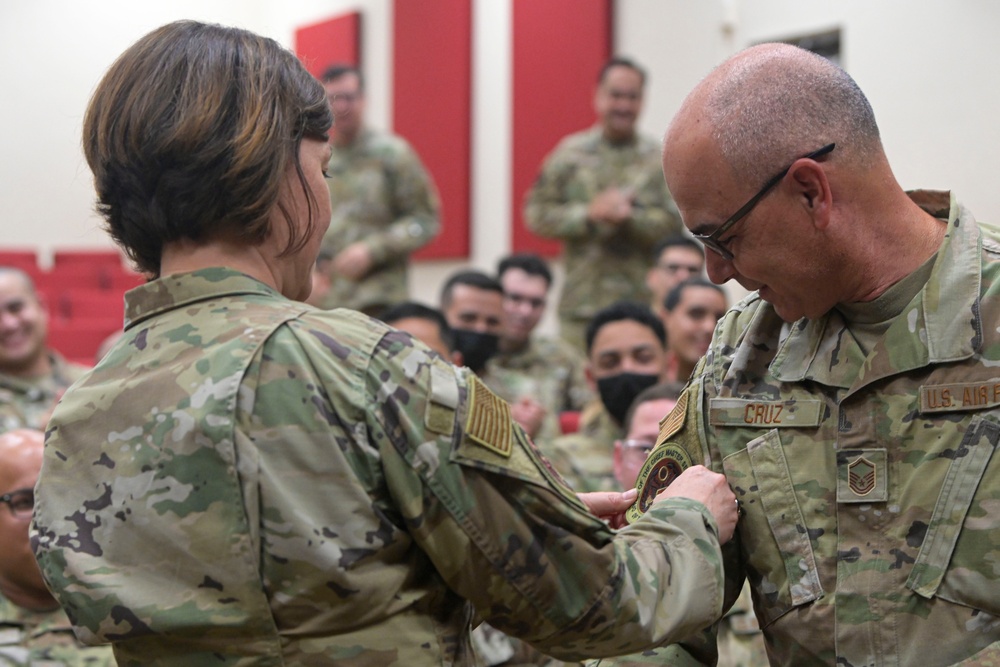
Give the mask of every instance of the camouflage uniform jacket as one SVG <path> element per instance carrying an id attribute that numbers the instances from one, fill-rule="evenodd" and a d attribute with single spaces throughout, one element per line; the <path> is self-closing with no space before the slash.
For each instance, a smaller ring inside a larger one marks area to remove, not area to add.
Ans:
<path id="1" fill-rule="evenodd" d="M 126 294 L 126 334 L 100 363 L 63 398 L 51 421 L 37 494 L 31 541 L 46 579 L 86 642 L 112 642 L 121 667 L 378 665 L 382 666 L 475 665 L 469 639 L 473 609 L 498 628 L 562 657 L 620 653 L 670 637 L 676 640 L 721 614 L 722 566 L 715 523 L 704 506 L 688 499 L 654 505 L 652 517 L 615 533 L 593 516 L 551 472 L 510 417 L 509 407 L 466 370 L 454 367 L 408 336 L 351 310 L 322 311 L 291 301 L 245 275 L 219 268 L 160 278 Z"/>
<path id="2" fill-rule="evenodd" d="M 770 305 L 752 293 L 720 320 L 713 342 L 673 415 L 686 415 L 680 432 L 666 439 L 727 476 L 744 509 L 734 541 L 727 545 L 727 602 L 738 594 L 744 574 L 749 578 L 757 616 L 774 665 L 951 666 L 982 652 L 968 664 L 996 664 L 1000 657 L 1000 456 L 994 453 L 1000 438 L 1000 230 L 980 225 L 947 193 L 916 192 L 912 196 L 930 213 L 947 221 L 947 234 L 933 261 L 929 280 L 876 341 L 862 348 L 838 309 L 816 319 L 784 324 Z"/>
<path id="3" fill-rule="evenodd" d="M 505 401 L 513 402 L 524 396 L 530 396 L 546 410 L 546 416 L 534 439 L 536 443 L 550 442 L 561 435 L 559 413 L 566 411 L 581 411 L 594 397 L 584 374 L 585 360 L 575 348 L 560 339 L 543 337 L 533 337 L 522 350 L 498 354 L 487 363 L 483 381 Z"/>
<path id="4" fill-rule="evenodd" d="M 614 440 L 599 440 L 578 432 L 563 435 L 548 443 L 539 444 L 539 448 L 549 459 L 553 466 L 573 489 L 579 492 L 606 491 L 621 491 L 620 485 L 614 475 L 613 460 Z"/>
<path id="5" fill-rule="evenodd" d="M 353 242 L 363 242 L 371 253 L 374 268 L 358 282 L 334 275 L 324 305 L 328 308 L 345 307 L 359 309 L 374 305 L 388 305 L 408 299 L 407 264 L 409 255 L 432 240 L 439 232 L 439 210 L 434 185 L 417 155 L 405 140 L 395 135 L 364 129 L 350 146 L 332 146 L 333 152 L 327 170 L 332 208 L 331 224 L 324 238 L 323 248 L 333 256 Z"/>
<path id="6" fill-rule="evenodd" d="M 525 220 L 529 229 L 542 236 L 562 240 L 566 274 L 559 305 L 560 317 L 587 321 L 600 309 L 618 300 L 629 299 L 645 303 L 651 299 L 645 286 L 645 276 L 652 262 L 651 255 L 653 245 L 662 238 L 682 231 L 681 222 L 665 184 L 662 172 L 660 141 L 637 135 L 633 143 L 613 144 L 604 139 L 600 127 L 565 137 L 546 159 L 541 171 L 526 199 Z M 587 208 L 594 196 L 612 186 L 634 189 L 632 219 L 619 226 L 597 225 L 587 218 Z"/>
<path id="7" fill-rule="evenodd" d="M 116 667 L 110 647 L 88 647 L 80 644 L 73 633 L 71 623 L 61 608 L 46 612 L 33 612 L 17 606 L 0 595 L 0 664 L 4 667 Z"/>
<path id="8" fill-rule="evenodd" d="M 44 421 L 52 409 L 60 393 L 83 375 L 87 368 L 67 361 L 55 351 L 49 349 L 48 353 L 52 372 L 42 377 L 27 379 L 0 373 L 0 432 L 23 428 L 44 429 L 45 425 Z"/>
<path id="9" fill-rule="evenodd" d="M 584 409 L 581 414 L 579 432 L 590 438 L 611 444 L 614 440 L 624 438 L 626 434 L 624 427 L 613 418 L 599 398 L 594 398 Z"/>

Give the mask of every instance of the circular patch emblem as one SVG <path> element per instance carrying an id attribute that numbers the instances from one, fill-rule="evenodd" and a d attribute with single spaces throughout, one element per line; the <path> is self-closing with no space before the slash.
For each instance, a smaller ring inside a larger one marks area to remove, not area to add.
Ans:
<path id="1" fill-rule="evenodd" d="M 630 524 L 637 520 L 652 504 L 657 494 L 672 483 L 683 471 L 692 465 L 690 457 L 684 449 L 672 443 L 664 443 L 652 451 L 641 469 L 637 479 L 636 486 L 639 492 L 637 500 L 626 512 L 626 519 Z"/>

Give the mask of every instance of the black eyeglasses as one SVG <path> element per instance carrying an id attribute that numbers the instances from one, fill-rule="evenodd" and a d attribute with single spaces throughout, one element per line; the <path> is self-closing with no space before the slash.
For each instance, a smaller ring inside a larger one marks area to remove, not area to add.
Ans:
<path id="1" fill-rule="evenodd" d="M 24 488 L 15 490 L 0 496 L 0 503 L 7 504 L 12 515 L 18 518 L 22 518 L 31 515 L 34 505 L 34 493 L 32 488 Z"/>
<path id="2" fill-rule="evenodd" d="M 794 163 L 800 159 L 816 159 L 833 151 L 836 143 L 830 143 L 822 148 L 798 158 L 787 167 L 766 182 L 762 188 L 743 206 L 712 233 L 707 235 L 693 234 L 694 238 L 698 239 L 707 247 L 728 260 L 732 260 L 735 257 L 720 238 L 739 221 L 751 212 L 764 196 L 784 178 Z"/>

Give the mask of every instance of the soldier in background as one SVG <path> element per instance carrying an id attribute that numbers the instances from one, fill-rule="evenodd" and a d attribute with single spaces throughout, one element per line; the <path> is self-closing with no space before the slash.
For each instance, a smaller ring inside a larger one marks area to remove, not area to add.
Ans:
<path id="1" fill-rule="evenodd" d="M 733 600 L 747 577 L 772 664 L 800 667 L 815 665 L 990 665 L 1000 663 L 1000 524 L 996 519 L 1000 493 L 1000 373 L 1000 231 L 981 223 L 949 192 L 903 191 L 887 159 L 872 108 L 855 81 L 839 67 L 816 54 L 785 44 L 764 44 L 740 52 L 712 71 L 687 97 L 666 133 L 663 170 L 687 227 L 707 246 L 707 274 L 718 285 L 732 279 L 753 292 L 727 313 L 681 400 L 688 409 L 674 412 L 663 444 L 650 456 L 705 462 L 727 476 L 744 508 L 736 538 L 727 550 L 727 599 Z M 689 655 L 711 665 L 714 641 L 685 643 Z"/>
<path id="2" fill-rule="evenodd" d="M 78 642 L 74 635 L 70 621 L 46 587 L 31 551 L 28 533 L 34 502 L 34 489 L 43 459 L 43 433 L 37 430 L 17 429 L 0 434 L 0 665 L 6 667 L 57 666 L 76 667 L 113 667 L 115 663 L 110 647 L 88 647 Z"/>
<path id="3" fill-rule="evenodd" d="M 385 310 L 379 319 L 395 328 L 408 333 L 457 366 L 463 366 L 462 354 L 457 351 L 454 333 L 442 313 L 438 310 L 417 302 L 407 301 L 392 306 Z"/>
<path id="4" fill-rule="evenodd" d="M 647 272 L 645 283 L 651 294 L 650 309 L 662 319 L 664 311 L 664 301 L 670 291 L 680 283 L 691 278 L 703 277 L 704 269 L 704 250 L 699 242 L 685 234 L 678 234 L 666 238 L 659 242 L 653 252 L 653 264 Z"/>
<path id="5" fill-rule="evenodd" d="M 726 293 L 721 287 L 703 278 L 697 277 L 678 284 L 664 298 L 662 319 L 667 335 L 667 379 L 671 381 L 686 382 L 697 364 L 708 350 L 717 323 L 725 314 L 727 307 Z"/>
<path id="6" fill-rule="evenodd" d="M 557 438 L 546 450 L 556 467 L 577 491 L 605 491 L 619 488 L 614 476 L 612 461 L 613 442 L 625 436 L 624 421 L 629 407 L 641 391 L 666 379 L 665 333 L 662 323 L 644 304 L 633 302 L 617 302 L 599 311 L 588 326 L 585 338 L 588 356 L 586 374 L 588 381 L 598 396 L 583 410 L 578 431 Z"/>
<path id="7" fill-rule="evenodd" d="M 431 178 L 410 145 L 401 137 L 369 128 L 363 123 L 366 100 L 362 74 L 357 68 L 346 65 L 332 65 L 323 73 L 322 80 L 335 120 L 331 135 L 332 156 L 326 170 L 333 208 L 330 226 L 322 245 L 331 258 L 328 267 L 331 284 L 323 302 L 325 308 L 348 307 L 376 316 L 388 305 L 409 299 L 407 268 L 410 254 L 427 244 L 438 234 L 440 226 L 437 196 Z"/>
<path id="8" fill-rule="evenodd" d="M 546 262 L 536 255 L 525 253 L 507 256 L 499 262 L 497 275 L 503 290 L 504 323 L 500 341 L 500 352 L 488 362 L 484 379 L 488 386 L 511 404 L 514 410 L 536 411 L 541 413 L 536 429 L 528 431 L 544 453 L 552 440 L 561 434 L 559 415 L 565 411 L 581 411 L 595 396 L 584 374 L 585 359 L 576 349 L 559 338 L 534 335 L 535 330 L 545 313 L 552 275 Z"/>
<path id="9" fill-rule="evenodd" d="M 22 428 L 44 429 L 48 416 L 62 392 L 86 371 L 86 367 L 67 361 L 57 352 L 46 346 L 48 316 L 30 277 L 18 268 L 0 267 L 0 431 Z"/>
<path id="10" fill-rule="evenodd" d="M 495 278 L 480 271 L 466 269 L 454 273 L 445 280 L 440 293 L 441 311 L 452 330 L 455 340 L 455 348 L 462 356 L 462 362 L 480 377 L 484 373 L 487 361 L 497 353 L 503 324 L 503 294 L 501 285 Z"/>
<path id="11" fill-rule="evenodd" d="M 599 125 L 563 139 L 547 158 L 525 201 L 525 222 L 537 235 L 562 240 L 566 277 L 559 304 L 560 335 L 582 352 L 587 323 L 598 310 L 618 300 L 650 301 L 644 284 L 651 246 L 664 237 L 683 230 L 663 178 L 660 160 L 660 141 L 637 133 L 636 124 L 643 102 L 645 72 L 631 60 L 616 57 L 605 64 L 600 73 L 594 100 Z"/>

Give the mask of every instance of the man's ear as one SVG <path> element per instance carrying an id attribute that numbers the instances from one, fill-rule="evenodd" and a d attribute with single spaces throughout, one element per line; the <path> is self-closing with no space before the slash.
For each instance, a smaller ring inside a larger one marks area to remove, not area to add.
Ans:
<path id="1" fill-rule="evenodd" d="M 813 220 L 817 228 L 824 228 L 829 224 L 832 210 L 832 195 L 826 173 L 822 166 L 813 160 L 804 158 L 797 161 L 789 170 L 789 174 L 799 197 L 803 207 Z"/>

